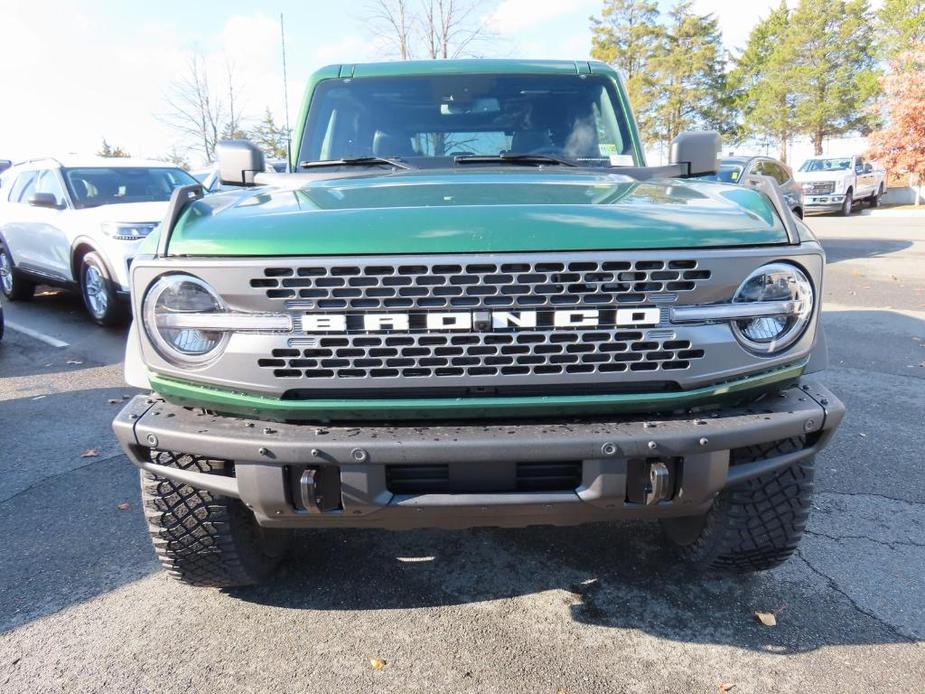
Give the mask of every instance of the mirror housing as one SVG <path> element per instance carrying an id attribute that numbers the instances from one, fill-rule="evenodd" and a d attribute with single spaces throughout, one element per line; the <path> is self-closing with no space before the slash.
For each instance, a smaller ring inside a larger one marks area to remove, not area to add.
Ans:
<path id="1" fill-rule="evenodd" d="M 54 209 L 61 209 L 62 205 L 58 201 L 54 194 L 46 192 L 38 192 L 33 194 L 31 198 L 29 198 L 28 203 L 30 206 Z"/>
<path id="2" fill-rule="evenodd" d="M 866 174 L 872 173 L 873 169 L 872 164 L 868 163 L 864 164 L 863 172 Z"/>
<path id="3" fill-rule="evenodd" d="M 263 153 L 257 145 L 248 140 L 222 140 L 216 147 L 216 151 L 219 170 L 219 177 L 222 184 L 236 186 L 255 186 L 254 178 L 255 174 L 265 172 L 265 161 Z"/>
<path id="4" fill-rule="evenodd" d="M 682 132 L 671 142 L 670 157 L 670 163 L 678 165 L 687 170 L 686 177 L 702 176 L 716 173 L 719 169 L 719 162 L 718 155 L 721 150 L 721 138 L 718 132 L 712 131 Z"/>

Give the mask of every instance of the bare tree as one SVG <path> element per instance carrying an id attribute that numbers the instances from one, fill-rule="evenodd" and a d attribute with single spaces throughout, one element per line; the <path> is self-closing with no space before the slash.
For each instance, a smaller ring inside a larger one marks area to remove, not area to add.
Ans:
<path id="1" fill-rule="evenodd" d="M 433 59 L 441 59 L 458 58 L 467 54 L 471 45 L 487 37 L 484 26 L 475 15 L 479 3 L 466 0 L 421 0 L 422 15 L 420 19 L 421 27 L 429 57 Z"/>
<path id="2" fill-rule="evenodd" d="M 374 35 L 385 43 L 390 53 L 405 61 L 420 55 L 433 59 L 458 58 L 469 53 L 473 44 L 491 38 L 478 16 L 479 4 L 476 0 L 374 0 L 368 4 L 366 13 L 363 18 Z"/>
<path id="3" fill-rule="evenodd" d="M 206 59 L 201 53 L 193 52 L 189 57 L 184 76 L 172 83 L 165 98 L 168 111 L 160 119 L 178 132 L 191 144 L 191 148 L 202 153 L 207 161 L 214 161 L 216 144 L 223 138 L 245 137 L 242 117 L 238 96 L 240 90 L 233 63 L 225 59 L 225 84 L 214 84 L 211 79 Z"/>
<path id="4" fill-rule="evenodd" d="M 366 20 L 373 34 L 387 43 L 391 51 L 397 54 L 401 60 L 410 60 L 413 56 L 412 49 L 414 26 L 413 12 L 410 0 L 375 0 L 367 6 Z"/>

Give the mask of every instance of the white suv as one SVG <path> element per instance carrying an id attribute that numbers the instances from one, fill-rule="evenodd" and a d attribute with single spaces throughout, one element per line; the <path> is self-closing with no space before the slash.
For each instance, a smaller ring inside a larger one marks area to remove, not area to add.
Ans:
<path id="1" fill-rule="evenodd" d="M 119 323 L 127 313 L 128 272 L 131 261 L 141 242 L 163 219 L 172 191 L 178 186 L 196 183 L 184 170 L 165 163 L 133 159 L 72 157 L 67 159 L 42 159 L 20 163 L 0 174 L 0 290 L 12 301 L 32 298 L 36 283 L 79 289 L 92 319 L 103 326 Z"/>

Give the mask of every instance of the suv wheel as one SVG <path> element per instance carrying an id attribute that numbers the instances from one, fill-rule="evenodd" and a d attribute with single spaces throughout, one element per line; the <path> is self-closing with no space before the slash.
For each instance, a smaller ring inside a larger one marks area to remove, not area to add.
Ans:
<path id="1" fill-rule="evenodd" d="M 7 298 L 12 301 L 32 299 L 36 285 L 24 277 L 22 273 L 15 268 L 11 255 L 5 246 L 0 245 L 0 289 Z"/>
<path id="2" fill-rule="evenodd" d="M 261 528 L 252 514 L 240 500 L 218 495 L 142 471 L 141 482 L 144 511 L 156 553 L 162 565 L 172 577 L 190 585 L 224 588 L 262 583 L 269 578 L 286 552 L 290 534 L 287 530 Z M 230 462 L 162 451 L 151 451 L 151 458 L 154 463 L 190 471 L 220 475 L 231 474 Z"/>
<path id="3" fill-rule="evenodd" d="M 850 188 L 846 193 L 842 206 L 839 212 L 840 216 L 850 216 L 853 206 L 853 194 Z"/>
<path id="4" fill-rule="evenodd" d="M 84 303 L 92 319 L 99 325 L 110 326 L 118 324 L 124 320 L 125 308 L 118 296 L 106 266 L 98 254 L 90 252 L 83 257 L 80 270 L 80 288 Z"/>
<path id="5" fill-rule="evenodd" d="M 801 538 L 808 518 L 813 488 L 814 463 L 811 458 L 726 489 L 719 493 L 711 509 L 704 516 L 664 519 L 661 525 L 669 540 L 679 547 L 683 558 L 701 568 L 745 573 L 770 569 L 781 564 L 794 553 Z M 800 450 L 804 444 L 802 439 L 796 438 L 735 451 L 731 463 L 743 464 Z"/>

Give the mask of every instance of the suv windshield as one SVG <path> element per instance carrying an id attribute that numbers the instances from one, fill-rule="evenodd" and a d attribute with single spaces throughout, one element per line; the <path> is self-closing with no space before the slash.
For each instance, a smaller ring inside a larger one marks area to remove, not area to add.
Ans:
<path id="1" fill-rule="evenodd" d="M 399 159 L 420 166 L 450 166 L 455 157 L 536 154 L 563 158 L 588 166 L 634 165 L 633 149 L 625 116 L 612 81 L 595 75 L 439 75 L 431 76 L 338 79 L 321 82 L 315 90 L 300 153 L 302 162 L 344 160 L 371 157 Z"/>
<path id="2" fill-rule="evenodd" d="M 83 167 L 79 168 L 64 168 L 62 172 L 77 209 L 112 204 L 159 201 L 168 201 L 173 190 L 180 186 L 197 182 L 187 172 L 176 168 L 120 167 Z"/>
<path id="3" fill-rule="evenodd" d="M 738 183 L 741 177 L 743 170 L 743 165 L 722 163 L 718 172 L 712 175 L 703 176 L 699 177 L 704 180 L 711 180 L 729 183 Z"/>
<path id="4" fill-rule="evenodd" d="M 837 158 L 815 159 L 810 159 L 803 163 L 799 170 L 803 172 L 832 171 L 843 170 L 849 169 L 851 162 L 851 157 L 847 158 Z"/>

